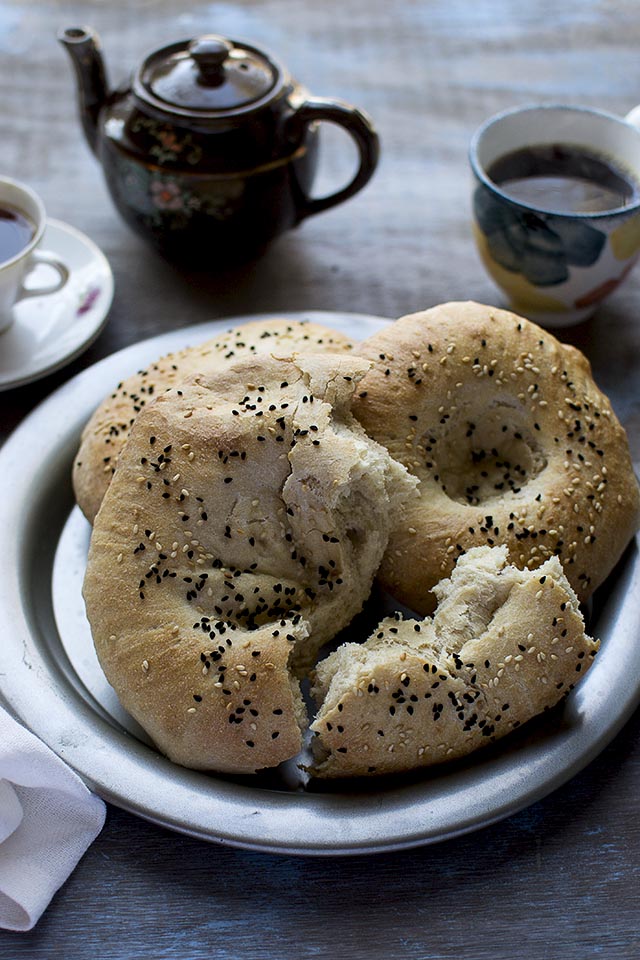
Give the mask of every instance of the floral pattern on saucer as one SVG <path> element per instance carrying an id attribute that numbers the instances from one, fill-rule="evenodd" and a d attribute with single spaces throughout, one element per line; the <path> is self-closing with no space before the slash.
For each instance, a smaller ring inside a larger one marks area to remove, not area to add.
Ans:
<path id="1" fill-rule="evenodd" d="M 0 352 L 0 392 L 33 382 L 61 368 L 78 356 L 96 339 L 106 323 L 113 296 L 114 284 L 111 268 L 105 256 L 92 240 L 71 225 L 48 218 L 41 246 L 68 267 L 69 277 L 64 287 L 52 294 L 25 298 L 14 306 L 15 323 L 2 335 L 2 348 Z"/>

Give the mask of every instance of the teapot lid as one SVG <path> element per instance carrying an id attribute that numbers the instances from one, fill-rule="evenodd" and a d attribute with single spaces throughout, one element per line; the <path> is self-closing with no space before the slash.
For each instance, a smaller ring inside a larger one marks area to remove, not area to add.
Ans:
<path id="1" fill-rule="evenodd" d="M 245 111 L 255 106 L 274 91 L 281 81 L 281 70 L 268 56 L 256 48 L 229 40 L 217 35 L 205 35 L 189 41 L 180 42 L 158 50 L 146 59 L 134 78 L 134 90 L 137 95 L 154 106 L 167 112 L 204 118 Z"/>

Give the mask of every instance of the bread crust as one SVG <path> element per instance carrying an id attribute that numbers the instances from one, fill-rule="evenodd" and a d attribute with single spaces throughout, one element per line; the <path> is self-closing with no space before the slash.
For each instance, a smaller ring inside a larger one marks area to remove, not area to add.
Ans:
<path id="1" fill-rule="evenodd" d="M 605 396 L 594 383 L 588 361 L 577 349 L 559 342 L 551 333 L 512 313 L 476 303 L 453 302 L 404 317 L 361 343 L 357 349 L 375 364 L 360 385 L 354 405 L 355 414 L 370 435 L 382 444 L 420 480 L 420 498 L 407 504 L 391 537 L 379 575 L 384 588 L 412 609 L 426 614 L 435 607 L 431 587 L 451 573 L 456 559 L 473 546 L 507 544 L 511 562 L 533 570 L 551 556 L 558 556 L 579 599 L 584 602 L 612 570 L 640 522 L 640 499 L 624 431 Z"/>
<path id="2" fill-rule="evenodd" d="M 139 413 L 95 521 L 84 586 L 86 607 L 100 664 L 124 706 L 171 759 L 188 767 L 246 773 L 277 764 L 298 752 L 307 718 L 295 673 L 315 660 L 319 647 L 350 622 L 366 600 L 386 544 L 396 505 L 416 484 L 380 445 L 370 440 L 349 412 L 354 386 L 369 364 L 354 357 L 307 355 L 294 361 L 264 355 L 251 357 L 211 376 L 200 375 L 167 391 Z"/>
<path id="3" fill-rule="evenodd" d="M 249 321 L 203 343 L 163 357 L 119 383 L 113 392 L 98 407 L 83 430 L 79 449 L 74 462 L 72 478 L 76 500 L 87 519 L 92 523 L 117 465 L 119 456 L 138 413 L 163 391 L 198 373 L 206 374 L 223 369 L 244 357 L 267 353 L 288 357 L 298 351 L 314 352 L 347 353 L 352 349 L 353 343 L 340 332 L 316 323 L 275 318 L 262 321 Z"/>
<path id="4" fill-rule="evenodd" d="M 476 547 L 459 560 L 451 578 L 437 586 L 439 604 L 432 620 L 403 619 L 401 615 L 384 620 L 366 643 L 345 645 L 319 664 L 313 695 L 323 702 L 312 726 L 317 764 L 313 771 L 319 777 L 365 776 L 394 773 L 456 759 L 504 736 L 538 714 L 556 705 L 586 672 L 599 645 L 586 635 L 578 601 L 556 557 L 547 560 L 537 571 L 520 571 L 506 564 L 506 547 Z"/>

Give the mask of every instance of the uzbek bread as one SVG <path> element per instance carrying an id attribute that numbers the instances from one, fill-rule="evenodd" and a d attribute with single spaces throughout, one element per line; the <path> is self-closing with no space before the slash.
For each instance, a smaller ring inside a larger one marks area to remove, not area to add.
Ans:
<path id="1" fill-rule="evenodd" d="M 534 324 L 507 311 L 471 302 L 445 304 L 401 318 L 357 346 L 375 364 L 359 386 L 353 409 L 369 435 L 380 442 L 419 479 L 420 499 L 408 502 L 393 533 L 379 574 L 382 583 L 395 597 L 416 611 L 427 612 L 433 608 L 433 586 L 451 573 L 456 559 L 474 546 L 506 544 L 511 562 L 532 570 L 556 555 L 580 601 L 584 601 L 605 580 L 636 530 L 640 520 L 640 499 L 625 433 L 608 400 L 594 382 L 585 355 Z"/>
<path id="2" fill-rule="evenodd" d="M 188 767 L 245 773 L 277 764 L 298 752 L 306 716 L 296 676 L 316 660 L 318 648 L 350 622 L 368 596 L 400 502 L 414 491 L 415 480 L 364 432 L 349 412 L 354 389 L 369 363 L 352 356 L 301 356 L 296 362 L 263 355 L 244 359 L 216 374 L 202 375 L 168 390 L 138 413 L 95 521 L 84 586 L 86 607 L 100 664 L 124 706 L 169 758 Z"/>

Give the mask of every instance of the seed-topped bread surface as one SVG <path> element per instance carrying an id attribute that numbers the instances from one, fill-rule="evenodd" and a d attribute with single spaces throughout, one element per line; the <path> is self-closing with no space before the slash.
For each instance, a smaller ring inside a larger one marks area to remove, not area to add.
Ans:
<path id="1" fill-rule="evenodd" d="M 84 589 L 87 611 L 99 660 L 123 704 L 171 759 L 188 767 L 246 773 L 287 760 L 299 750 L 306 714 L 295 675 L 315 661 L 319 647 L 349 623 L 367 598 L 400 502 L 414 492 L 415 480 L 365 433 L 349 412 L 354 388 L 369 364 L 353 356 L 306 355 L 291 361 L 265 355 L 248 358 L 212 375 L 200 375 L 163 393 L 138 414 L 94 524 Z"/>
<path id="2" fill-rule="evenodd" d="M 340 332 L 318 323 L 276 318 L 262 321 L 251 321 L 231 329 L 203 343 L 163 357 L 119 383 L 111 395 L 105 398 L 86 425 L 73 468 L 73 484 L 77 502 L 89 521 L 93 521 L 117 465 L 118 459 L 136 417 L 156 396 L 190 376 L 200 373 L 207 374 L 227 367 L 244 357 L 268 353 L 286 357 L 301 351 L 317 353 L 348 353 L 352 348 L 352 342 Z"/>
<path id="3" fill-rule="evenodd" d="M 400 319 L 359 344 L 358 350 L 375 364 L 359 386 L 353 410 L 371 437 L 379 441 L 420 480 L 420 497 L 407 504 L 393 533 L 380 571 L 381 582 L 397 599 L 423 614 L 433 609 L 432 588 L 452 571 L 456 559 L 474 546 L 507 544 L 511 562 L 531 570 L 556 555 L 580 601 L 587 599 L 613 568 L 640 523 L 640 498 L 625 433 L 607 398 L 592 380 L 589 362 L 581 352 L 536 325 L 505 310 L 470 302 L 444 304 Z"/>
<path id="4" fill-rule="evenodd" d="M 450 579 L 440 582 L 435 589 L 438 606 L 432 619 L 404 619 L 400 614 L 386 619 L 364 644 L 344 644 L 317 666 L 313 695 L 321 705 L 311 728 L 315 733 L 316 775 L 321 777 L 360 776 L 398 772 L 458 758 L 498 739 L 560 701 L 587 670 L 599 645 L 586 635 L 578 601 L 556 557 L 549 558 L 537 571 L 521 570 L 507 563 L 507 548 L 475 547 L 459 559 Z"/>

